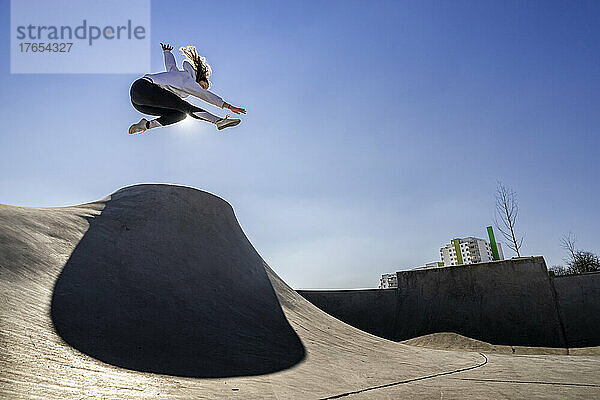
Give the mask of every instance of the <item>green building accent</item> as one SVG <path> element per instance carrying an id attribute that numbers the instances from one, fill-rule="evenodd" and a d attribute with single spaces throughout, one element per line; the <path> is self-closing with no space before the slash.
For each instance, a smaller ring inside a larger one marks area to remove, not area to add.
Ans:
<path id="1" fill-rule="evenodd" d="M 490 244 L 492 252 L 492 256 L 493 260 L 500 260 L 498 248 L 493 231 L 492 226 L 488 226 L 487 229 L 488 235 L 490 240 Z"/>
<path id="2" fill-rule="evenodd" d="M 437 265 L 438 263 L 438 267 L 444 267 L 444 262 L 438 262 Z"/>
<path id="3" fill-rule="evenodd" d="M 458 265 L 462 265 L 463 263 L 462 254 L 460 248 L 460 239 L 453 239 L 453 241 L 455 249 L 457 259 L 457 263 Z"/>

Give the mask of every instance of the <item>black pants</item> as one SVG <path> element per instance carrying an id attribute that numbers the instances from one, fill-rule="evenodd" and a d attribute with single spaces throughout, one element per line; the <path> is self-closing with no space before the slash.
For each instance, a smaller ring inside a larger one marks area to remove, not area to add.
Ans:
<path id="1" fill-rule="evenodd" d="M 196 112 L 203 112 L 206 111 L 185 101 L 173 93 L 153 83 L 146 79 L 140 78 L 132 84 L 130 92 L 131 100 L 134 108 L 143 113 L 148 115 L 159 116 L 158 121 L 163 126 L 175 123 L 185 119 L 187 115 L 197 119 L 201 119 L 191 113 Z"/>

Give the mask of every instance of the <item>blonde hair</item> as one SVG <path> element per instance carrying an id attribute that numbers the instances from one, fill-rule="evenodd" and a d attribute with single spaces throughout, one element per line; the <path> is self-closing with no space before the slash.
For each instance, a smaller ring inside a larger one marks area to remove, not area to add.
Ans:
<path id="1" fill-rule="evenodd" d="M 198 55 L 195 46 L 186 46 L 180 48 L 180 51 L 189 59 L 193 66 L 196 71 L 196 82 L 204 81 L 208 82 L 208 79 L 212 72 L 210 65 L 206 62 L 206 58 Z"/>

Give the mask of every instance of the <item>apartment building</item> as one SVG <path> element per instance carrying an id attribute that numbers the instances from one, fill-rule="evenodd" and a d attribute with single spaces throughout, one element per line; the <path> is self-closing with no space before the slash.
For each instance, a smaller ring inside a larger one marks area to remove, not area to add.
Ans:
<path id="1" fill-rule="evenodd" d="M 396 273 L 391 273 L 393 274 L 383 274 L 381 278 L 380 279 L 380 283 L 379 288 L 382 289 L 393 288 L 397 288 L 398 286 L 397 281 L 397 277 Z"/>
<path id="2" fill-rule="evenodd" d="M 494 258 L 494 252 L 490 243 L 482 239 L 473 237 L 467 237 L 454 239 L 448 244 L 440 249 L 440 253 L 444 266 L 448 266 L 489 262 L 497 259 L 500 260 L 504 259 L 501 244 L 497 242 L 496 246 L 498 255 Z"/>

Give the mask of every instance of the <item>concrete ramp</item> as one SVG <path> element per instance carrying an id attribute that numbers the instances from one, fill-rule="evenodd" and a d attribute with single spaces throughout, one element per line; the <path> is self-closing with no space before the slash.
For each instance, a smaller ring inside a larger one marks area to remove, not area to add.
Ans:
<path id="1" fill-rule="evenodd" d="M 322 312 L 291 289 L 261 259 L 243 233 L 229 204 L 217 197 L 195 189 L 166 185 L 142 185 L 125 188 L 98 202 L 65 208 L 31 208 L 0 205 L 0 399 L 73 399 L 92 398 L 115 399 L 231 399 L 408 398 L 591 398 L 600 394 L 597 376 L 600 365 L 599 357 L 514 357 L 473 352 L 440 351 L 400 344 L 362 332 Z"/>
<path id="2" fill-rule="evenodd" d="M 228 203 L 217 197 L 193 189 L 170 186 L 138 186 L 118 191 L 106 201 L 101 214 L 89 219 L 89 228 L 68 259 L 54 286 L 51 305 L 51 314 L 55 329 L 64 341 L 76 349 L 106 363 L 134 370 L 181 376 L 218 377 L 264 374 L 290 367 L 304 358 L 304 347 L 285 317 L 263 266 L 262 260 L 242 232 Z"/>

